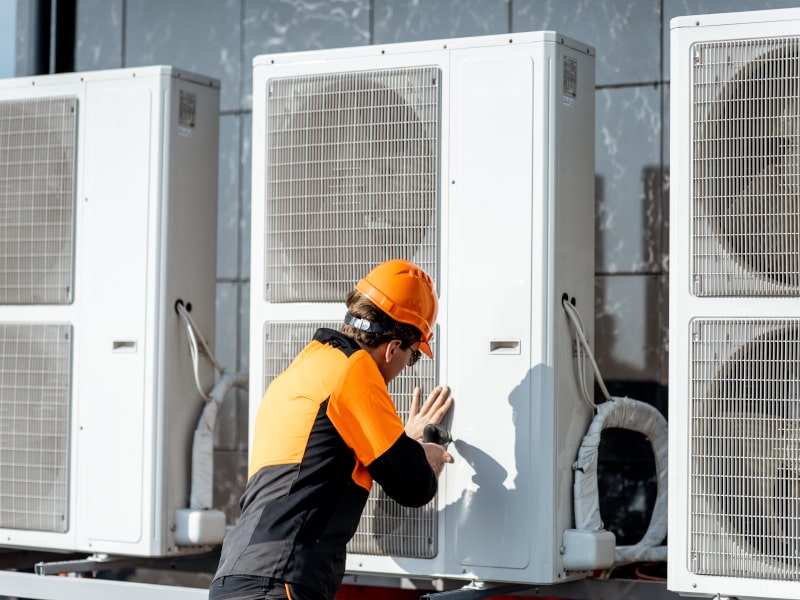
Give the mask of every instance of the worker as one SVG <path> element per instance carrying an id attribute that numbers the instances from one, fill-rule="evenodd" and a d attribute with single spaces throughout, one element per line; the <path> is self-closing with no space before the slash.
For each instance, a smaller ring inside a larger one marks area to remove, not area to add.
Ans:
<path id="1" fill-rule="evenodd" d="M 379 265 L 357 283 L 346 299 L 347 311 L 339 331 L 322 327 L 283 373 L 270 382 L 256 416 L 248 480 L 241 502 L 241 517 L 224 539 L 219 566 L 210 588 L 209 599 L 333 600 L 344 576 L 346 545 L 356 530 L 374 478 L 391 498 L 405 506 L 420 507 L 436 495 L 438 474 L 452 458 L 441 445 L 422 442 L 424 425 L 440 422 L 454 402 L 446 385 L 435 387 L 421 407 L 419 387 L 414 391 L 409 418 L 403 426 L 386 385 L 424 354 L 433 359 L 430 346 L 439 303 L 430 277 L 418 266 L 405 260 L 390 260 Z"/>

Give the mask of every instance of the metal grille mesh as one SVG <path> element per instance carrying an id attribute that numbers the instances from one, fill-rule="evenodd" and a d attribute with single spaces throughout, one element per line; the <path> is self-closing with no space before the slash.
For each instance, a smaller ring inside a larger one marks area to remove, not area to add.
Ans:
<path id="1" fill-rule="evenodd" d="M 274 79 L 269 82 L 267 106 L 267 166 L 265 242 L 265 300 L 273 302 L 312 301 L 340 301 L 360 277 L 378 263 L 395 257 L 414 261 L 433 276 L 436 252 L 439 155 L 439 70 L 433 66 L 361 72 L 354 72 Z"/>
<path id="2" fill-rule="evenodd" d="M 369 497 L 357 531 L 348 545 L 348 552 L 361 554 L 429 558 L 437 554 L 437 514 L 434 500 L 421 508 L 406 508 L 391 500 L 379 485 L 375 483 Z M 338 329 L 340 322 L 268 322 L 264 327 L 265 373 L 264 390 L 272 379 L 282 372 L 311 339 L 317 328 L 322 327 Z M 389 386 L 389 392 L 394 400 L 398 413 L 404 421 L 408 418 L 414 388 L 418 386 L 426 393 L 435 387 L 435 362 L 424 357 L 412 368 L 406 368 Z M 431 348 L 436 351 L 435 338 Z"/>
<path id="3" fill-rule="evenodd" d="M 758 320 L 754 319 L 724 320 L 693 320 L 691 354 L 692 376 L 690 423 L 691 443 L 691 493 L 690 570 L 698 574 L 766 579 L 797 580 L 800 576 L 800 319 Z"/>
<path id="4" fill-rule="evenodd" d="M 72 300 L 76 155 L 76 114 L 77 100 L 73 97 L 0 101 L 0 304 L 69 304 Z"/>
<path id="5" fill-rule="evenodd" d="M 68 526 L 67 515 L 69 468 L 69 451 L 71 340 L 71 326 L 66 324 L 42 324 L 4 323 L 0 325 L 0 528 L 58 532 L 65 532 Z"/>
<path id="6" fill-rule="evenodd" d="M 693 282 L 695 293 L 701 296 L 796 296 L 800 291 L 800 100 L 800 38 L 772 38 L 697 44 L 694 49 L 692 150 L 693 154 Z"/>

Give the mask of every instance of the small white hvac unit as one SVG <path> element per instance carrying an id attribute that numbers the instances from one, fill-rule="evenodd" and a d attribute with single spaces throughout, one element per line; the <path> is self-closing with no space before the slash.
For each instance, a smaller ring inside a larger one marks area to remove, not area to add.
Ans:
<path id="1" fill-rule="evenodd" d="M 456 458 L 441 477 L 438 497 L 420 510 L 399 507 L 375 485 L 355 537 L 348 546 L 348 573 L 550 583 L 584 575 L 563 569 L 562 532 L 572 526 L 572 464 L 592 413 L 581 400 L 573 366 L 573 346 L 561 296 L 573 297 L 586 315 L 594 314 L 594 49 L 549 31 L 516 34 L 261 56 L 254 58 L 250 412 L 251 424 L 266 386 L 310 339 L 318 325 L 338 328 L 344 316 L 344 299 L 356 281 L 382 260 L 402 257 L 418 264 L 434 277 L 441 300 L 432 361 L 424 359 L 393 382 L 390 389 L 401 416 L 407 417 L 413 388 L 420 385 L 424 396 L 438 383 L 450 385 L 456 400 L 449 422 L 455 441 L 449 448 Z"/>
<path id="2" fill-rule="evenodd" d="M 200 329 L 213 334 L 215 303 L 216 210 L 219 85 L 213 80 L 161 66 L 0 80 L 0 542 L 2 546 L 158 557 L 181 551 L 174 542 L 175 510 L 187 506 L 192 432 L 203 405 L 194 383 L 186 334 L 174 305 L 182 300 Z M 199 378 L 209 388 L 213 374 L 206 366 Z"/>
<path id="3" fill-rule="evenodd" d="M 671 21 L 671 171 L 669 533 L 669 588 L 681 593 L 760 598 L 799 598 L 800 589 L 800 9 L 680 17 Z"/>

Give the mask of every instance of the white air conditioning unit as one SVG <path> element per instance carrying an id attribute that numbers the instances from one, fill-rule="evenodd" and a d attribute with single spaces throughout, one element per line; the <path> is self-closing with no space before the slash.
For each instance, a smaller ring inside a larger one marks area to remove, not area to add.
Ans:
<path id="1" fill-rule="evenodd" d="M 671 21 L 671 170 L 669 532 L 669 588 L 680 593 L 748 598 L 800 598 L 800 32 L 800 9 L 679 17 Z"/>
<path id="2" fill-rule="evenodd" d="M 174 541 L 175 510 L 187 506 L 192 433 L 202 406 L 194 381 L 186 333 L 174 305 L 182 300 L 201 329 L 210 335 L 214 331 L 219 84 L 213 80 L 161 66 L 0 80 L 0 542 L 1 546 L 157 557 L 183 551 Z M 205 365 L 200 380 L 210 388 L 213 372 Z"/>
<path id="3" fill-rule="evenodd" d="M 455 460 L 441 477 L 438 497 L 422 509 L 400 508 L 375 485 L 356 535 L 348 546 L 348 573 L 550 583 L 585 575 L 563 569 L 562 534 L 572 526 L 572 464 L 592 413 L 581 400 L 573 366 L 573 348 L 561 296 L 573 297 L 586 316 L 594 314 L 594 49 L 549 31 L 516 34 L 261 56 L 254 58 L 250 428 L 266 386 L 310 339 L 318 325 L 338 327 L 344 316 L 344 297 L 374 265 L 393 257 L 413 260 L 433 276 L 441 298 L 433 361 L 423 360 L 392 383 L 391 390 L 401 416 L 407 416 L 414 386 L 421 386 L 424 396 L 439 382 L 450 385 L 456 400 L 451 419 Z M 587 319 L 587 333 L 592 340 L 592 319 Z"/>

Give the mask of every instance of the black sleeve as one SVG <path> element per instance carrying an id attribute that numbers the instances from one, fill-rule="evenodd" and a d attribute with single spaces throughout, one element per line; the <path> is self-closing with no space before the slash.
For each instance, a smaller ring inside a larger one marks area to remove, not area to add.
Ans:
<path id="1" fill-rule="evenodd" d="M 422 506 L 428 502 L 435 496 L 437 489 L 437 478 L 427 460 L 424 449 L 419 442 L 412 440 L 404 432 L 388 450 L 369 465 L 367 469 L 373 479 L 379 483 L 390 497 L 403 506 L 416 507 Z"/>

